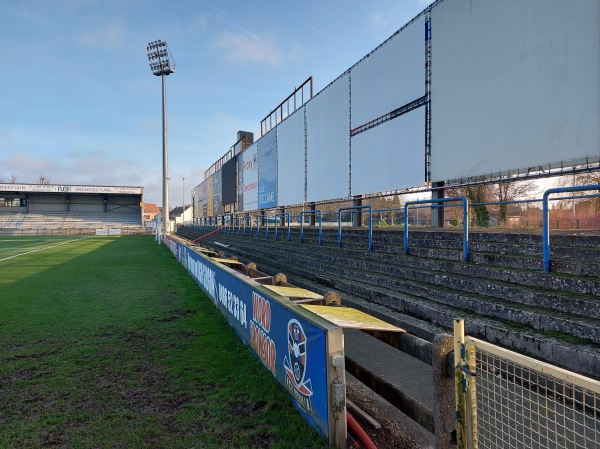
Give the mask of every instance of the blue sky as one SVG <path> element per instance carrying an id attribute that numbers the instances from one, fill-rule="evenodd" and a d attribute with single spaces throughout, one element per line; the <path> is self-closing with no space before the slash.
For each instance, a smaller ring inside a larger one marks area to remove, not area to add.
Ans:
<path id="1" fill-rule="evenodd" d="M 258 139 L 261 120 L 309 76 L 313 76 L 315 94 L 425 8 L 432 0 L 330 0 L 294 2 L 285 1 L 197 0 L 24 0 L 0 2 L 0 106 L 0 177 L 4 182 L 37 183 L 42 175 L 53 184 L 131 185 L 144 187 L 146 202 L 162 204 L 161 81 L 150 72 L 146 51 L 147 42 L 166 39 L 176 62 L 176 73 L 167 78 L 167 94 L 170 194 L 170 207 L 190 201 L 190 189 L 202 181 L 204 171 L 234 144 L 238 130 L 252 131 Z"/>

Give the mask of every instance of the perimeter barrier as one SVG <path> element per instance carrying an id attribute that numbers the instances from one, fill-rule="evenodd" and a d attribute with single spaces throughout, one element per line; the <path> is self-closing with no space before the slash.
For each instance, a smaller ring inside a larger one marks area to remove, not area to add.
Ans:
<path id="1" fill-rule="evenodd" d="M 301 306 L 273 292 L 249 277 L 209 258 L 171 235 L 164 235 L 164 242 L 172 253 L 219 309 L 244 343 L 248 345 L 264 366 L 290 396 L 293 403 L 306 421 L 326 437 L 329 443 L 339 448 L 346 448 L 345 369 L 343 335 L 341 328 L 310 312 Z"/>
<path id="2" fill-rule="evenodd" d="M 472 337 L 464 337 L 464 320 L 456 319 L 454 325 L 455 353 L 455 379 L 457 430 L 458 447 L 472 449 L 528 448 L 587 449 L 600 447 L 600 382 L 511 351 Z"/>

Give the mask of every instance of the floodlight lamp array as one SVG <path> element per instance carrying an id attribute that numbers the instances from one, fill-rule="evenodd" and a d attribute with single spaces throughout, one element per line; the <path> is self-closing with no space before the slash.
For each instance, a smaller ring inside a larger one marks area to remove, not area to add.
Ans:
<path id="1" fill-rule="evenodd" d="M 166 75 L 175 72 L 175 62 L 167 44 L 165 41 L 157 40 L 158 41 L 153 41 L 148 44 L 147 48 L 149 64 L 153 74 L 157 76 Z"/>

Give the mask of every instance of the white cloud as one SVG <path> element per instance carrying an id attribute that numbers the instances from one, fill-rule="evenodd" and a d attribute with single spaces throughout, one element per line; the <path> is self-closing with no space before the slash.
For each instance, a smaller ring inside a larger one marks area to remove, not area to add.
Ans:
<path id="1" fill-rule="evenodd" d="M 87 32 L 80 36 L 80 44 L 87 47 L 114 48 L 119 47 L 124 40 L 125 32 L 125 25 L 122 19 L 114 19 L 103 26 Z"/>
<path id="2" fill-rule="evenodd" d="M 369 14 L 368 18 L 370 25 L 376 28 L 385 28 L 387 25 L 387 21 L 385 17 L 380 13 L 376 11 L 374 11 Z"/>
<path id="3" fill-rule="evenodd" d="M 256 34 L 252 34 L 224 32 L 216 41 L 215 47 L 223 51 L 223 57 L 227 61 L 240 66 L 246 66 L 254 64 L 263 64 L 280 70 L 291 55 L 285 53 L 277 44 L 271 35 L 265 34 L 260 35 Z"/>

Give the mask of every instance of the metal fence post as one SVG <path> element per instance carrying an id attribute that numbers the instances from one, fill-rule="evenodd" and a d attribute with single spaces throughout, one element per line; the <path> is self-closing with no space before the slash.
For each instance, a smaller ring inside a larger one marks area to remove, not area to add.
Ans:
<path id="1" fill-rule="evenodd" d="M 477 405 L 476 384 L 477 377 L 476 370 L 476 346 L 473 344 L 466 344 L 464 356 L 466 362 L 464 366 L 468 368 L 470 372 L 466 375 L 467 381 L 467 398 L 466 409 L 467 413 L 466 417 L 467 441 L 467 447 L 470 449 L 477 449 L 478 447 Z"/>
<path id="2" fill-rule="evenodd" d="M 464 320 L 460 319 L 454 319 L 454 367 L 455 387 L 456 437 L 458 449 L 466 449 L 466 425 L 465 421 L 466 417 L 466 399 L 465 395 L 466 389 L 466 380 L 461 369 L 462 356 L 461 356 L 464 346 Z"/>

